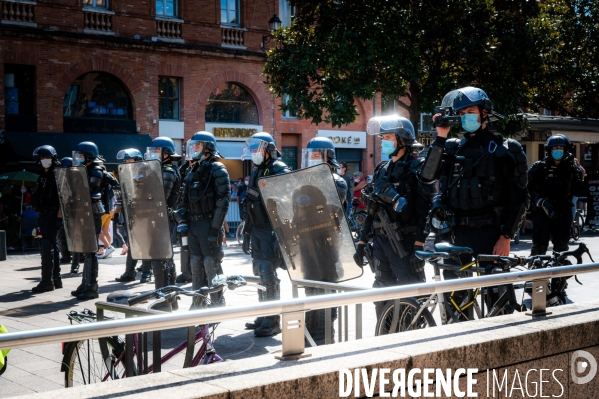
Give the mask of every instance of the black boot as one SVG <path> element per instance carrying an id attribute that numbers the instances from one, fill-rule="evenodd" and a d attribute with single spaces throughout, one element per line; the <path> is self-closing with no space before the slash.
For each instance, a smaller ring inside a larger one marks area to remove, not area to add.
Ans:
<path id="1" fill-rule="evenodd" d="M 151 263 L 153 274 L 154 272 L 154 279 L 155 289 L 159 289 L 166 286 L 167 276 L 168 271 L 165 267 L 166 265 L 164 261 L 159 261 L 153 260 Z M 167 300 L 156 305 L 151 308 L 154 310 L 158 310 L 166 312 L 172 312 L 172 300 Z"/>
<path id="2" fill-rule="evenodd" d="M 82 294 L 85 290 L 88 284 L 90 284 L 91 266 L 92 268 L 91 262 L 91 258 L 85 257 L 83 261 L 83 266 L 82 281 L 80 285 L 79 285 L 75 291 L 71 291 L 71 295 L 77 297 Z M 79 259 L 79 254 L 75 254 L 74 256 L 76 260 Z"/>
<path id="3" fill-rule="evenodd" d="M 115 278 L 115 281 L 120 282 L 131 282 L 136 280 L 136 273 L 131 273 L 125 272 L 119 277 Z"/>
<path id="4" fill-rule="evenodd" d="M 51 280 L 47 281 L 42 280 L 38 285 L 32 288 L 32 291 L 37 293 L 44 292 L 52 291 L 55 289 L 54 284 Z"/>
<path id="5" fill-rule="evenodd" d="M 98 298 L 98 285 L 96 284 L 89 284 L 84 287 L 79 295 L 77 295 L 77 299 L 80 300 L 89 300 Z"/>
<path id="6" fill-rule="evenodd" d="M 254 330 L 260 327 L 264 319 L 264 317 L 257 317 L 253 322 L 249 322 L 245 323 L 245 325 L 246 329 L 250 329 Z"/>
<path id="7" fill-rule="evenodd" d="M 75 274 L 79 272 L 80 265 L 78 264 L 80 263 L 72 263 L 70 272 L 71 274 Z"/>
<path id="8" fill-rule="evenodd" d="M 53 275 L 53 280 L 55 289 L 59 289 L 63 288 L 63 285 L 61 275 L 55 275 L 54 277 Z"/>
<path id="9" fill-rule="evenodd" d="M 262 324 L 258 328 L 254 330 L 254 335 L 258 337 L 267 337 L 281 333 L 280 322 L 280 316 L 268 316 L 263 319 Z"/>

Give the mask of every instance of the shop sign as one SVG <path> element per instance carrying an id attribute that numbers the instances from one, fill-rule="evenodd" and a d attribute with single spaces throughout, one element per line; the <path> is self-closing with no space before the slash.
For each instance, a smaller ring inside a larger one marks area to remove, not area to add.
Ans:
<path id="1" fill-rule="evenodd" d="M 254 128 L 244 128 L 214 127 L 213 130 L 213 135 L 218 138 L 249 138 L 254 134 L 258 132 L 258 130 Z"/>
<path id="2" fill-rule="evenodd" d="M 354 131 L 323 130 L 319 130 L 316 136 L 323 137 L 327 137 L 334 143 L 336 148 L 352 148 L 361 149 L 366 148 L 366 132 Z"/>
<path id="3" fill-rule="evenodd" d="M 417 135 L 417 141 L 425 146 L 431 146 L 435 138 L 435 132 L 418 132 Z"/>

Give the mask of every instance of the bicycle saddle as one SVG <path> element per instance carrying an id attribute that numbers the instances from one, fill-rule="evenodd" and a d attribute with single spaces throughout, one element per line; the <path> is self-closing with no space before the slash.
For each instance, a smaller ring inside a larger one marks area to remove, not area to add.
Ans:
<path id="1" fill-rule="evenodd" d="M 137 295 L 137 294 L 130 291 L 121 290 L 119 291 L 115 291 L 111 293 L 107 296 L 107 302 L 111 303 L 115 303 L 127 305 L 127 300 Z"/>
<path id="2" fill-rule="evenodd" d="M 447 242 L 441 242 L 434 244 L 434 246 L 435 250 L 439 252 L 445 252 L 450 254 L 461 253 L 471 253 L 473 252 L 471 248 L 466 247 L 456 246 Z"/>

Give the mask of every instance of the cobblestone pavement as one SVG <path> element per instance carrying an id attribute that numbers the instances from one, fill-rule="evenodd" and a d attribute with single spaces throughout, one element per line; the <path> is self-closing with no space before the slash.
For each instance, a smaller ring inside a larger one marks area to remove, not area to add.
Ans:
<path id="1" fill-rule="evenodd" d="M 63 274 L 64 288 L 47 293 L 35 294 L 30 290 L 40 279 L 40 254 L 30 252 L 25 254 L 10 252 L 7 261 L 0 263 L 0 323 L 6 326 L 9 331 L 31 330 L 65 325 L 69 324 L 66 314 L 71 310 L 94 309 L 94 303 L 98 300 L 78 301 L 70 295 L 70 291 L 75 289 L 80 282 L 81 275 Z M 7 397 L 35 392 L 42 392 L 64 388 L 64 373 L 60 372 L 61 344 L 53 344 L 14 350 L 9 353 L 7 371 L 0 378 L 0 397 Z M 252 331 L 245 330 L 244 325 L 249 319 L 221 323 L 216 330 L 215 348 L 224 359 L 241 359 L 278 351 L 281 347 L 281 335 L 268 338 L 255 338 Z M 113 280 L 124 271 L 125 256 L 120 256 L 116 250 L 111 259 L 100 260 L 99 282 L 100 286 L 100 300 L 105 300 L 107 295 L 116 290 L 129 289 L 135 291 L 145 291 L 153 288 L 153 284 L 119 283 Z M 252 275 L 250 258 L 244 254 L 237 243 L 230 241 L 225 253 L 223 268 L 226 274 Z M 573 281 L 569 282 L 568 295 L 573 302 L 583 302 L 590 299 L 597 299 L 597 293 L 593 292 L 599 283 L 599 272 L 578 277 L 585 284 L 581 286 Z M 244 287 L 226 293 L 227 306 L 233 306 L 259 303 L 255 288 Z M 363 305 L 363 337 L 373 336 L 375 320 L 373 304 L 368 303 Z M 163 354 L 185 338 L 183 329 L 167 331 L 163 336 Z M 286 272 L 279 270 L 282 299 L 291 299 L 291 285 Z M 582 239 L 589 247 L 595 259 L 599 260 L 599 236 L 583 235 Z M 523 236 L 519 245 L 512 244 L 512 252 L 522 255 L 529 254 L 531 245 L 529 236 Z M 363 276 L 348 283 L 357 286 L 370 287 L 374 278 L 369 269 L 365 267 Z M 189 308 L 189 298 L 183 298 L 179 312 Z M 182 367 L 183 360 L 175 358 L 175 363 L 167 367 Z M 350 327 L 353 323 L 354 315 L 350 306 Z M 355 331 L 350 328 L 349 339 L 354 339 Z M 69 272 L 70 265 L 63 265 L 63 271 Z M 179 256 L 177 248 L 175 258 L 177 265 Z"/>

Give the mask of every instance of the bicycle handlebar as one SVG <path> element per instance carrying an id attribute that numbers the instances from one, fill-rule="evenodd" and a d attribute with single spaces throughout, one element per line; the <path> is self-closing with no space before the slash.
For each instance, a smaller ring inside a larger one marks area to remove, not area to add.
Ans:
<path id="1" fill-rule="evenodd" d="M 194 291 L 175 286 L 167 286 L 156 290 L 143 293 L 127 300 L 128 306 L 133 306 L 154 297 L 160 297 L 172 296 L 176 293 L 190 296 L 194 296 L 198 295 L 205 296 L 209 294 L 218 292 L 223 290 L 225 286 L 224 283 L 216 286 L 204 287 Z M 247 281 L 240 276 L 228 276 L 226 279 L 226 286 L 232 290 L 240 286 L 247 285 Z"/>

